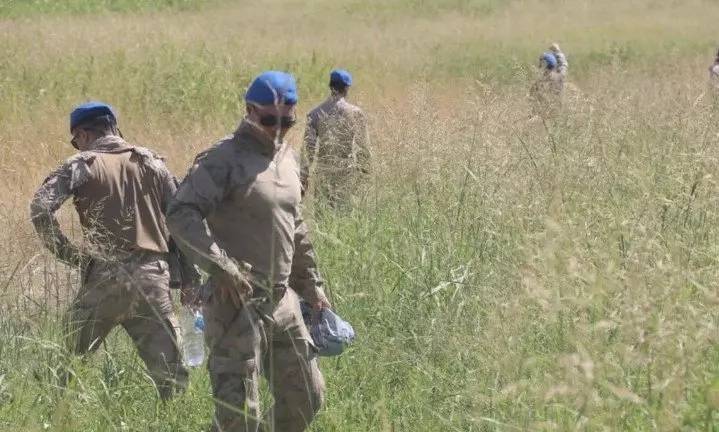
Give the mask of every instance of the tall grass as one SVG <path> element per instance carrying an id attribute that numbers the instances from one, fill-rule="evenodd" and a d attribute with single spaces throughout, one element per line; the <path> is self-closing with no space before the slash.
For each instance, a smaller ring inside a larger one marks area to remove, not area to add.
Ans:
<path id="1" fill-rule="evenodd" d="M 208 423 L 212 404 L 205 370 L 193 371 L 189 392 L 163 407 L 124 334 L 115 333 L 97 355 L 87 362 L 69 358 L 61 348 L 56 317 L 76 285 L 75 276 L 41 251 L 27 220 L 27 201 L 44 174 L 69 153 L 66 112 L 75 103 L 90 97 L 108 100 L 118 107 L 124 134 L 167 155 L 174 171 L 182 175 L 194 153 L 232 129 L 243 112 L 238 96 L 256 71 L 272 67 L 291 69 L 299 75 L 302 112 L 323 97 L 327 71 L 338 64 L 357 72 L 353 97 L 370 113 L 374 155 L 373 175 L 348 208 L 338 211 L 311 197 L 307 204 L 322 265 L 337 310 L 354 324 L 360 338 L 346 354 L 320 363 L 328 383 L 327 403 L 312 431 L 559 430 L 715 430 L 719 422 L 719 354 L 717 343 L 719 189 L 716 182 L 719 135 L 717 102 L 703 85 L 717 6 L 701 1 L 666 4 L 640 0 L 597 4 L 586 2 L 443 2 L 416 9 L 423 2 L 315 3 L 305 6 L 276 0 L 263 5 L 229 5 L 171 14 L 40 17 L 34 22 L 1 21 L 0 70 L 0 132 L 3 193 L 0 269 L 0 429 L 14 431 L 53 430 L 200 430 Z M 526 97 L 535 55 L 556 37 L 569 52 L 572 78 L 580 89 L 559 114 L 547 119 L 534 116 Z M 58 391 L 55 375 L 62 364 L 78 376 L 68 391 Z M 67 228 L 75 226 L 66 211 Z"/>

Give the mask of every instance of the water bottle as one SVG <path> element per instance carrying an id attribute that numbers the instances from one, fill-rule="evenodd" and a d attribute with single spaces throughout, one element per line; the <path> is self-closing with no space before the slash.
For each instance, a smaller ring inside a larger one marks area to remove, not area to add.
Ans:
<path id="1" fill-rule="evenodd" d="M 183 350 L 183 360 L 186 367 L 196 367 L 202 364 L 205 355 L 204 338 L 203 333 L 205 325 L 202 313 L 199 309 L 183 308 L 182 312 Z"/>

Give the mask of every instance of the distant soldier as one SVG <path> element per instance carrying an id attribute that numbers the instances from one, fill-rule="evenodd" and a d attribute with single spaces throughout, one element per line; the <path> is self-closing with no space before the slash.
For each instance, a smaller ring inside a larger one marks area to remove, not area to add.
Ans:
<path id="1" fill-rule="evenodd" d="M 719 92 L 719 51 L 718 51 L 715 58 L 714 62 L 709 68 L 709 82 L 710 86 L 715 92 Z"/>
<path id="2" fill-rule="evenodd" d="M 558 44 L 556 43 L 552 43 L 549 49 L 554 55 L 557 61 L 557 71 L 561 74 L 564 79 L 566 79 L 568 73 L 568 69 L 569 65 L 565 55 L 561 50 Z"/>
<path id="3" fill-rule="evenodd" d="M 551 114 L 560 106 L 564 87 L 564 77 L 558 70 L 558 63 L 554 54 L 550 52 L 544 52 L 540 58 L 539 66 L 540 70 L 540 76 L 533 85 L 530 90 L 530 95 L 535 103 L 535 110 L 539 113 Z"/>
<path id="4" fill-rule="evenodd" d="M 346 101 L 349 89 L 352 84 L 352 75 L 345 70 L 337 69 L 331 72 L 329 85 L 331 93 L 327 100 L 312 110 L 308 116 L 304 142 L 304 151 L 305 155 L 302 171 L 303 190 L 307 188 L 309 177 L 312 176 L 315 187 L 332 202 L 344 201 L 361 174 L 369 173 L 370 166 L 370 151 L 366 117 L 362 110 Z"/>
<path id="5" fill-rule="evenodd" d="M 31 206 L 31 217 L 36 230 L 47 248 L 61 260 L 82 270 L 81 286 L 66 315 L 67 341 L 71 350 L 80 355 L 96 350 L 115 325 L 122 325 L 132 339 L 156 384 L 161 399 L 172 397 L 175 387 L 184 387 L 187 377 L 178 346 L 178 326 L 173 311 L 169 288 L 171 281 L 169 262 L 182 263 L 169 238 L 164 215 L 169 200 L 176 190 L 176 184 L 161 158 L 147 149 L 130 145 L 120 136 L 114 111 L 108 104 L 91 102 L 77 107 L 70 115 L 71 144 L 80 151 L 48 176 L 35 194 Z M 73 244 L 61 231 L 54 213 L 72 196 L 82 226 L 84 243 L 82 250 Z M 180 268 L 176 282 L 189 290 L 199 277 L 190 264 Z"/>
<path id="6" fill-rule="evenodd" d="M 323 291 L 312 248 L 300 209 L 301 190 L 299 157 L 284 140 L 285 135 L 296 122 L 295 107 L 298 100 L 294 76 L 283 72 L 269 71 L 256 77 L 246 92 L 246 115 L 235 132 L 198 155 L 173 200 L 168 211 L 168 224 L 173 236 L 191 259 L 211 275 L 201 294 L 206 325 L 205 338 L 210 350 L 208 365 L 216 405 L 212 431 L 220 432 L 257 431 L 262 421 L 270 431 L 305 431 L 321 405 L 324 392 L 324 381 L 317 364 L 316 350 L 301 314 L 299 298 L 306 300 L 318 312 L 330 305 Z M 259 378 L 262 373 L 267 379 L 276 404 L 263 421 L 260 417 Z"/>

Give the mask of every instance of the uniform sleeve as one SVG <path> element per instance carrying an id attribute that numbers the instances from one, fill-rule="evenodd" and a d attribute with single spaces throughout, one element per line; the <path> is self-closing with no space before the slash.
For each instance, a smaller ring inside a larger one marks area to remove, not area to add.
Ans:
<path id="1" fill-rule="evenodd" d="M 289 284 L 302 298 L 311 304 L 315 304 L 320 300 L 326 298 L 323 287 L 324 283 L 317 266 L 315 251 L 309 237 L 307 225 L 300 216 L 296 219 L 295 228 L 294 245 L 295 247 Z"/>
<path id="2" fill-rule="evenodd" d="M 230 188 L 229 184 L 232 170 L 229 160 L 211 152 L 199 156 L 178 189 L 176 194 L 170 201 L 167 213 L 167 224 L 172 237 L 180 249 L 188 258 L 202 269 L 211 274 L 217 274 L 223 272 L 232 272 L 235 264 L 217 244 L 205 222 L 206 217 L 213 212 L 226 196 Z"/>
<path id="3" fill-rule="evenodd" d="M 315 117 L 310 114 L 307 119 L 307 125 L 305 130 L 302 155 L 301 161 L 300 172 L 301 184 L 303 193 L 307 190 L 311 166 L 315 160 L 317 152 L 318 133 Z"/>
<path id="4" fill-rule="evenodd" d="M 169 255 L 168 259 L 170 270 L 170 286 L 173 288 L 178 288 L 198 286 L 200 282 L 201 276 L 191 261 L 185 256 L 177 245 L 171 235 L 168 242 Z M 177 179 L 166 170 L 166 175 L 163 181 L 164 197 L 163 208 L 167 215 L 167 208 L 170 202 L 176 193 L 178 185 Z"/>
<path id="5" fill-rule="evenodd" d="M 355 140 L 357 148 L 356 158 L 359 170 L 365 174 L 370 172 L 371 164 L 371 156 L 369 132 L 368 129 L 366 116 L 360 111 L 358 111 L 355 117 L 356 127 L 356 131 Z"/>
<path id="6" fill-rule="evenodd" d="M 31 219 L 36 231 L 46 247 L 61 260 L 73 266 L 79 266 L 82 262 L 82 255 L 79 250 L 65 235 L 61 230 L 55 213 L 61 206 L 73 193 L 75 189 L 85 183 L 90 175 L 89 168 L 86 161 L 81 158 L 67 162 L 48 176 L 40 187 L 35 193 L 30 206 Z"/>

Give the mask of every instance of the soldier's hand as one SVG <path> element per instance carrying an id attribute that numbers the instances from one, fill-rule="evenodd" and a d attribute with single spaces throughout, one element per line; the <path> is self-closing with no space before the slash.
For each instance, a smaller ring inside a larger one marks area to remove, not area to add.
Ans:
<path id="1" fill-rule="evenodd" d="M 331 309 L 332 306 L 326 296 L 323 295 L 315 301 L 311 303 L 312 308 L 311 315 L 311 321 L 316 324 L 321 318 L 323 309 Z"/>
<path id="2" fill-rule="evenodd" d="M 312 304 L 313 310 L 317 313 L 326 308 L 331 310 L 332 306 L 328 299 L 324 296 L 322 296 L 322 297 Z"/>
<path id="3" fill-rule="evenodd" d="M 230 301 L 238 308 L 242 306 L 246 299 L 250 298 L 253 292 L 253 288 L 247 275 L 248 271 L 246 268 L 241 269 L 236 266 L 230 268 L 222 271 L 217 277 L 217 283 L 216 287 L 219 291 L 222 301 Z"/>

